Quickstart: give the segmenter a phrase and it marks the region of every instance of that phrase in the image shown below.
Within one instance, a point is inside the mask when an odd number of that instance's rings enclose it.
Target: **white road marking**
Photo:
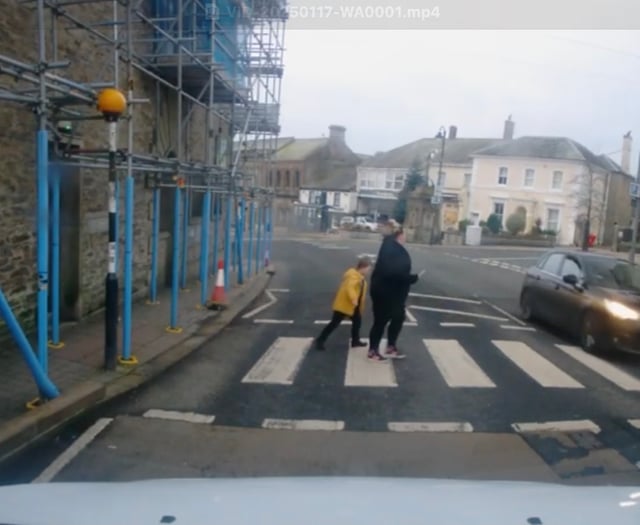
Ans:
[[[527,326],[504,325],[499,326],[504,329],[519,331],[528,331],[535,332],[536,330],[535,328]]]
[[[467,422],[390,422],[388,425],[388,430],[395,432],[473,432],[473,426]]]
[[[582,364],[606,379],[610,381],[626,391],[640,391],[640,380],[609,363],[585,352],[576,346],[556,344],[558,348]]]
[[[601,431],[600,427],[590,420],[576,420],[572,421],[535,422],[529,423],[520,423],[512,424],[512,428],[519,433],[553,432],[575,432],[588,431],[597,434]]]
[[[437,339],[424,339],[423,342],[447,384],[453,388],[495,388],[496,386],[458,342],[457,340]]]
[[[200,414],[192,412],[187,412],[171,411],[159,409],[150,409],[143,414],[143,417],[148,418],[160,419],[178,421],[182,421],[191,423],[210,424],[215,421],[215,416],[213,415]]]
[[[406,317],[410,323],[416,323],[417,325],[417,320],[410,312],[408,308],[405,308],[405,313]]]
[[[315,319],[314,324],[319,325],[324,325],[329,324],[330,321],[328,320],[316,320]],[[353,321],[349,320],[343,320],[341,323],[341,324],[346,325],[351,325]]]
[[[577,389],[584,388],[584,386],[536,352],[526,344],[520,341],[494,340],[491,342],[511,361],[524,372],[539,384],[544,387],[551,388],[573,388]]]
[[[491,316],[487,315],[447,309],[428,307],[423,306],[411,305],[409,308],[425,311],[429,311],[441,313],[446,313],[465,316],[484,319],[490,320],[503,321],[507,321],[508,319],[501,317]]]
[[[273,293],[289,293],[290,291],[290,289],[276,289],[272,288],[267,290]]]
[[[442,322],[441,321],[440,326],[445,327],[475,327],[475,323],[455,322]]]
[[[635,427],[635,428],[640,430],[640,419],[629,419],[628,422],[631,426]]]
[[[253,322],[257,324],[294,324],[294,320],[288,320],[268,319],[260,318],[258,319],[254,319]]]
[[[522,326],[526,326],[526,323],[511,314],[503,309],[497,306],[490,302],[485,300],[485,303],[498,312],[504,315],[509,319],[514,322]]]
[[[393,360],[389,359],[385,362],[379,362],[371,361],[367,358],[368,348],[364,347],[351,348],[349,343],[344,385],[350,387],[398,387],[393,364]],[[382,355],[387,345],[387,339],[382,339],[379,350]]]
[[[113,418],[100,418],[76,440],[61,454],[37,477],[31,483],[48,483],[85,448],[113,421]]]
[[[445,300],[455,302],[459,302],[471,304],[482,304],[482,301],[475,300],[463,298],[444,296],[435,295],[418,293],[414,292],[410,292],[409,295],[411,297],[423,298],[428,299]]]
[[[266,290],[265,293],[269,298],[268,302],[243,315],[241,318],[246,319],[250,318],[268,308],[277,302],[277,299],[270,290]]]
[[[278,337],[265,353],[251,369],[242,380],[243,383],[259,383],[289,385],[293,384],[296,375],[311,345],[313,338],[291,337]]]
[[[283,430],[317,431],[340,431],[344,429],[345,425],[344,421],[314,420],[303,420],[281,419],[274,419],[268,418],[263,421],[262,427],[266,429]]]

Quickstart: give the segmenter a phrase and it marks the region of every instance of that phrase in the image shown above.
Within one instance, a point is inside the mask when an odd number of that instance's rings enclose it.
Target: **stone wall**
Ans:
[[[35,319],[35,239],[36,186],[35,181],[35,118],[28,108],[0,101],[0,284],[17,316],[27,330],[32,329]],[[105,170],[80,169],[66,175],[75,189],[65,196],[77,210],[68,228],[71,238],[76,235],[75,244],[64,237],[62,242],[63,264],[72,266],[73,270],[64,272],[68,279],[76,279],[76,283],[63,283],[63,300],[70,300],[67,317],[82,317],[101,308],[104,302],[104,281],[107,268],[107,174]],[[134,95],[139,99],[148,99],[150,103],[134,106],[134,151],[164,156],[171,150],[176,151],[176,94],[165,87],[157,88],[155,82],[136,70],[133,76]],[[114,83],[113,49],[85,30],[71,29],[68,21],[60,17],[56,20],[58,45],[55,51],[48,42],[48,60],[70,61],[69,67],[54,72],[77,83]],[[0,18],[0,53],[30,64],[36,59],[37,41],[35,10],[11,0],[0,0],[0,8],[3,14]],[[148,293],[150,266],[151,192],[144,185],[144,175],[136,174],[135,184],[134,255],[134,294],[139,298]],[[184,135],[184,158],[200,161],[205,160],[205,110],[196,106]],[[100,120],[74,122],[74,139],[84,148],[107,148],[107,126]],[[99,25],[112,18],[112,2],[65,6],[69,14],[101,31],[112,31]],[[171,236],[163,231],[159,254],[159,287],[164,284],[170,261]],[[119,272],[121,277],[124,261],[124,179],[121,173],[119,209]],[[127,147],[127,124],[123,119],[118,126],[118,148]],[[197,262],[199,252],[199,232],[191,242],[190,259]],[[126,69],[120,63],[118,88],[126,90]],[[215,128],[222,137],[229,131],[224,124],[216,121]],[[0,76],[0,84],[11,85],[8,77]],[[192,228],[196,228],[200,218],[195,216]],[[135,51],[142,53],[147,51],[139,47]],[[53,23],[47,15],[48,28]],[[191,109],[185,104],[185,114]],[[138,33],[136,39],[146,36]]]

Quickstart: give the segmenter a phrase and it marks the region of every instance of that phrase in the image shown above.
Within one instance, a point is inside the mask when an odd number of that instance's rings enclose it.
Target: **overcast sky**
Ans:
[[[567,136],[577,140],[597,153],[611,153],[614,160],[619,161],[623,133],[631,130],[634,137],[634,170],[640,148],[640,31],[544,31],[348,30],[291,29],[286,32],[285,71],[282,88],[282,136],[316,137],[326,134],[329,124],[346,125],[348,143],[358,154],[385,151],[423,137],[434,136],[440,126],[458,125],[458,137],[501,137],[504,121],[510,113],[516,123],[516,136],[531,135]]]

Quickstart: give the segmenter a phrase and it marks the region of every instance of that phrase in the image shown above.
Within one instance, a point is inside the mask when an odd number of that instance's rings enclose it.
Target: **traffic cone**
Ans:
[[[211,297],[209,304],[206,306],[210,309],[221,309],[227,306],[226,296],[225,292],[224,275],[224,264],[223,260],[219,260],[217,272],[216,277],[216,281]]]

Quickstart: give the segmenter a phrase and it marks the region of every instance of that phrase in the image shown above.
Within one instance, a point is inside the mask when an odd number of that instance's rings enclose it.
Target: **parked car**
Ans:
[[[640,353],[640,267],[623,259],[596,253],[567,250],[553,250],[544,254],[535,265],[527,270],[520,296],[521,313],[524,320],[537,319],[565,330],[579,339],[582,347],[587,351],[619,350]]]

